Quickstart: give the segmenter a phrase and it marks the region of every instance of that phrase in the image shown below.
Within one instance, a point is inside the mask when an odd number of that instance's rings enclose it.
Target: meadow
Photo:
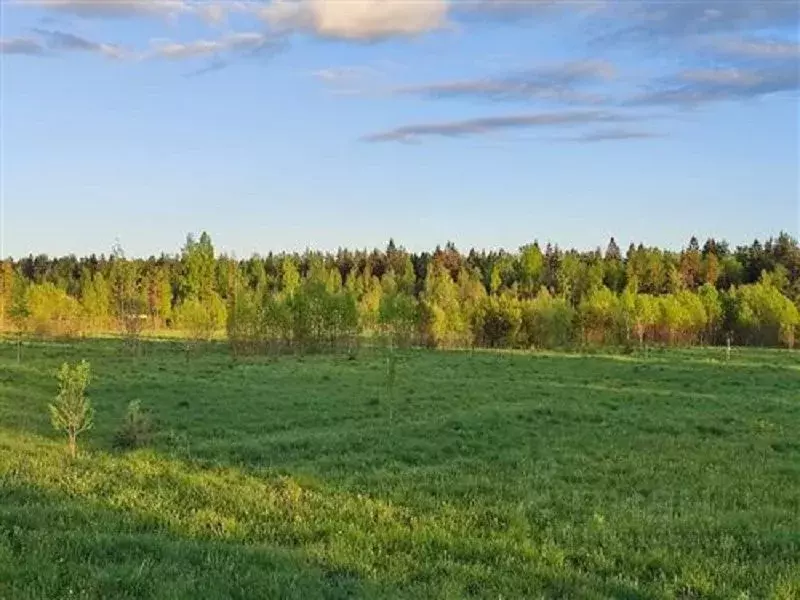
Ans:
[[[13,343],[0,344],[0,598],[562,598],[800,598],[800,364],[794,351],[735,349],[727,362],[724,349],[660,350],[628,355],[398,350],[392,390],[388,389],[385,351],[367,349],[354,356],[288,356],[234,360],[223,343],[210,343],[190,355],[178,341],[146,341],[134,359],[116,339],[31,343],[18,364]],[[56,394],[55,371],[63,361],[89,360],[95,377],[88,392],[96,411],[96,426],[81,438],[78,459],[67,457],[64,440],[51,429],[47,407]],[[151,412],[157,432],[146,448],[121,452],[111,444],[129,401],[137,399]]]

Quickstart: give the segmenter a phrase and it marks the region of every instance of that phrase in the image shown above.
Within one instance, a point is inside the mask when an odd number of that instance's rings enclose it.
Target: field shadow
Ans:
[[[62,464],[52,448],[37,448],[23,441],[17,456],[0,473],[0,598],[197,598],[425,598],[508,597],[509,589],[528,597],[567,598],[647,598],[653,596],[611,578],[572,569],[557,557],[570,556],[547,541],[543,547],[524,540],[501,540],[489,531],[477,536],[463,517],[446,512],[416,513],[404,507],[322,489],[305,489],[288,479],[266,481],[230,470],[211,473],[145,454],[120,461],[100,455]]]
[[[0,597],[9,598],[201,598],[328,598],[375,597],[380,594],[380,586],[363,582],[356,574],[314,564],[303,558],[302,552],[263,545],[246,545],[208,536],[189,537],[170,530],[156,515],[138,516],[130,512],[112,509],[76,496],[5,482],[0,491],[0,557]]]

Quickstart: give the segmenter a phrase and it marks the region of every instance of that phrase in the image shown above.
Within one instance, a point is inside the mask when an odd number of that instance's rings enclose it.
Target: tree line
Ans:
[[[437,347],[565,348],[586,345],[719,344],[731,341],[736,344],[793,347],[800,322],[800,246],[789,234],[732,249],[726,242],[709,239],[701,246],[694,236],[680,252],[631,244],[624,254],[612,237],[605,250],[581,251],[531,243],[514,252],[472,250],[463,254],[451,242],[430,252],[410,253],[390,240],[385,250],[285,253],[239,259],[216,253],[209,234],[189,235],[179,255],[129,259],[118,245],[106,256],[48,258],[44,255],[0,261],[0,328],[29,335],[64,336],[117,331],[133,337],[145,330],[175,329],[195,339],[207,339],[225,332],[235,353],[275,352],[286,348],[319,349],[351,348],[365,338],[379,338],[393,344],[419,344]]]

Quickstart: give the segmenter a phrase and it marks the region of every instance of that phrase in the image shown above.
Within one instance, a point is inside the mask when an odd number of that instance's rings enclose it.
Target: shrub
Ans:
[[[142,409],[140,400],[133,400],[129,404],[122,424],[116,433],[114,440],[114,447],[122,449],[132,449],[141,447],[147,445],[150,441],[152,436],[153,428],[152,422],[148,413]]]
[[[34,333],[45,336],[60,335],[72,336],[79,331],[81,311],[80,305],[76,299],[68,295],[66,291],[50,283],[46,283],[32,286],[28,290],[27,304],[30,326]]]
[[[178,326],[187,332],[193,341],[209,341],[216,332],[225,326],[227,318],[225,305],[217,294],[212,294],[206,299],[202,301],[197,297],[188,297],[176,309],[176,318]]]
[[[59,387],[59,391],[55,402],[49,405],[52,426],[58,431],[64,431],[68,438],[68,446],[71,456],[75,457],[77,453],[77,436],[93,427],[94,411],[89,400],[84,393],[90,381],[90,364],[84,360],[72,367],[67,362],[62,365],[57,375]]]
[[[511,347],[515,345],[522,322],[522,311],[519,301],[512,296],[504,294],[499,296],[490,296],[484,299],[475,315],[475,327],[479,344],[491,347]]]
[[[520,335],[522,347],[551,348],[561,348],[569,346],[573,341],[574,331],[575,312],[566,299],[553,297],[544,287],[534,299],[522,303],[522,319]]]

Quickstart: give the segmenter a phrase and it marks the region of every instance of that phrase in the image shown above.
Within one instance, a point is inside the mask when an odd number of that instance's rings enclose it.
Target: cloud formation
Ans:
[[[665,137],[664,134],[646,131],[618,128],[613,129],[606,129],[587,132],[575,137],[564,138],[563,141],[582,143],[593,143],[611,141],[651,139]]]
[[[83,52],[120,60],[166,60],[175,61],[208,58],[213,60],[212,64],[192,73],[198,74],[227,67],[233,59],[239,57],[254,57],[274,53],[283,48],[285,40],[281,37],[259,32],[241,32],[228,34],[218,39],[202,39],[184,42],[162,40],[155,42],[150,50],[142,51],[127,49],[115,44],[96,42],[69,32],[51,29],[35,28],[31,30],[37,37],[20,37],[0,40],[0,53],[25,55],[43,57],[75,52]]]
[[[616,26],[612,26],[612,34],[605,39],[611,40],[650,40],[777,28],[796,28],[800,7],[796,2],[780,0],[628,0],[624,2],[607,2],[604,14]]]
[[[724,54],[749,58],[762,59],[774,59],[778,60],[789,59],[800,59],[800,44],[781,40],[745,39],[738,38],[736,39],[730,39],[718,40],[715,44],[715,49]]]
[[[478,118],[464,120],[410,125],[368,135],[361,139],[371,142],[382,142],[397,141],[410,142],[417,141],[421,138],[434,136],[443,137],[458,137],[491,133],[502,130],[541,127],[584,125],[598,123],[610,123],[634,120],[634,117],[603,111],[563,111]]]
[[[178,13],[189,9],[190,3],[185,0],[17,0],[19,2],[85,18],[123,18],[143,16],[163,16]]]
[[[101,55],[110,58],[120,59],[125,57],[127,53],[119,46],[111,44],[99,43],[91,41],[71,33],[58,30],[37,29],[32,30],[37,34],[43,38],[48,49],[56,52],[63,51],[68,52],[73,51],[93,53]]]
[[[228,35],[216,40],[207,40],[201,39],[188,42],[174,42],[162,43],[149,53],[148,57],[157,57],[174,60],[213,56],[229,52],[246,52],[255,53],[266,48],[276,48],[280,43],[279,39],[257,32],[242,32]]]
[[[396,94],[417,95],[436,99],[447,98],[477,98],[498,101],[550,100],[570,104],[600,104],[608,100],[607,96],[577,89],[582,85],[612,80],[616,75],[616,70],[610,62],[599,60],[585,60],[542,66],[506,76],[438,82],[429,84],[398,87],[392,91]]]
[[[309,32],[325,37],[357,41],[373,41],[392,37],[416,35],[440,28],[445,24],[449,5],[447,0],[273,0],[258,13],[272,26],[280,30]]]
[[[355,67],[316,67],[313,75],[335,93],[348,94],[371,92],[389,102],[401,95],[431,100],[509,102],[548,107],[552,112],[527,113],[405,125],[361,138],[373,142],[398,141],[409,142],[436,137],[460,137],[539,127],[565,128],[643,120],[637,113],[643,107],[662,107],[667,112],[731,101],[743,101],[800,92],[800,46],[797,40],[800,2],[783,0],[105,0],[0,0],[7,3],[41,6],[67,21],[72,17],[96,18],[183,17],[192,18],[223,29],[224,34],[192,40],[154,40],[130,51],[112,43],[96,42],[52,26],[0,41],[0,53],[7,55],[47,56],[79,52],[118,59],[178,61],[203,61],[190,76],[226,68],[235,59],[273,53],[285,47],[294,34],[366,44],[390,39],[411,38],[443,29],[458,30],[459,36],[478,35],[490,20],[494,26],[528,28],[534,36],[543,24],[570,41],[567,52],[574,57],[574,50],[593,57],[480,76],[447,77],[410,85],[396,85],[375,70]],[[604,128],[556,139],[583,143],[656,137],[662,134],[619,128]],[[627,59],[622,65],[641,69],[638,75],[620,68],[608,57],[642,56],[639,66]],[[252,31],[228,32],[229,21],[239,24],[250,21]]]
[[[0,54],[36,56],[40,56],[45,54],[45,49],[37,40],[29,38],[15,37],[16,38],[0,39]]]
[[[630,106],[677,106],[687,108],[718,102],[755,99],[774,94],[797,91],[800,87],[800,74],[797,64],[789,63],[783,66],[771,69],[751,70],[735,68],[682,71],[665,80],[663,84],[637,95],[624,103]]]

